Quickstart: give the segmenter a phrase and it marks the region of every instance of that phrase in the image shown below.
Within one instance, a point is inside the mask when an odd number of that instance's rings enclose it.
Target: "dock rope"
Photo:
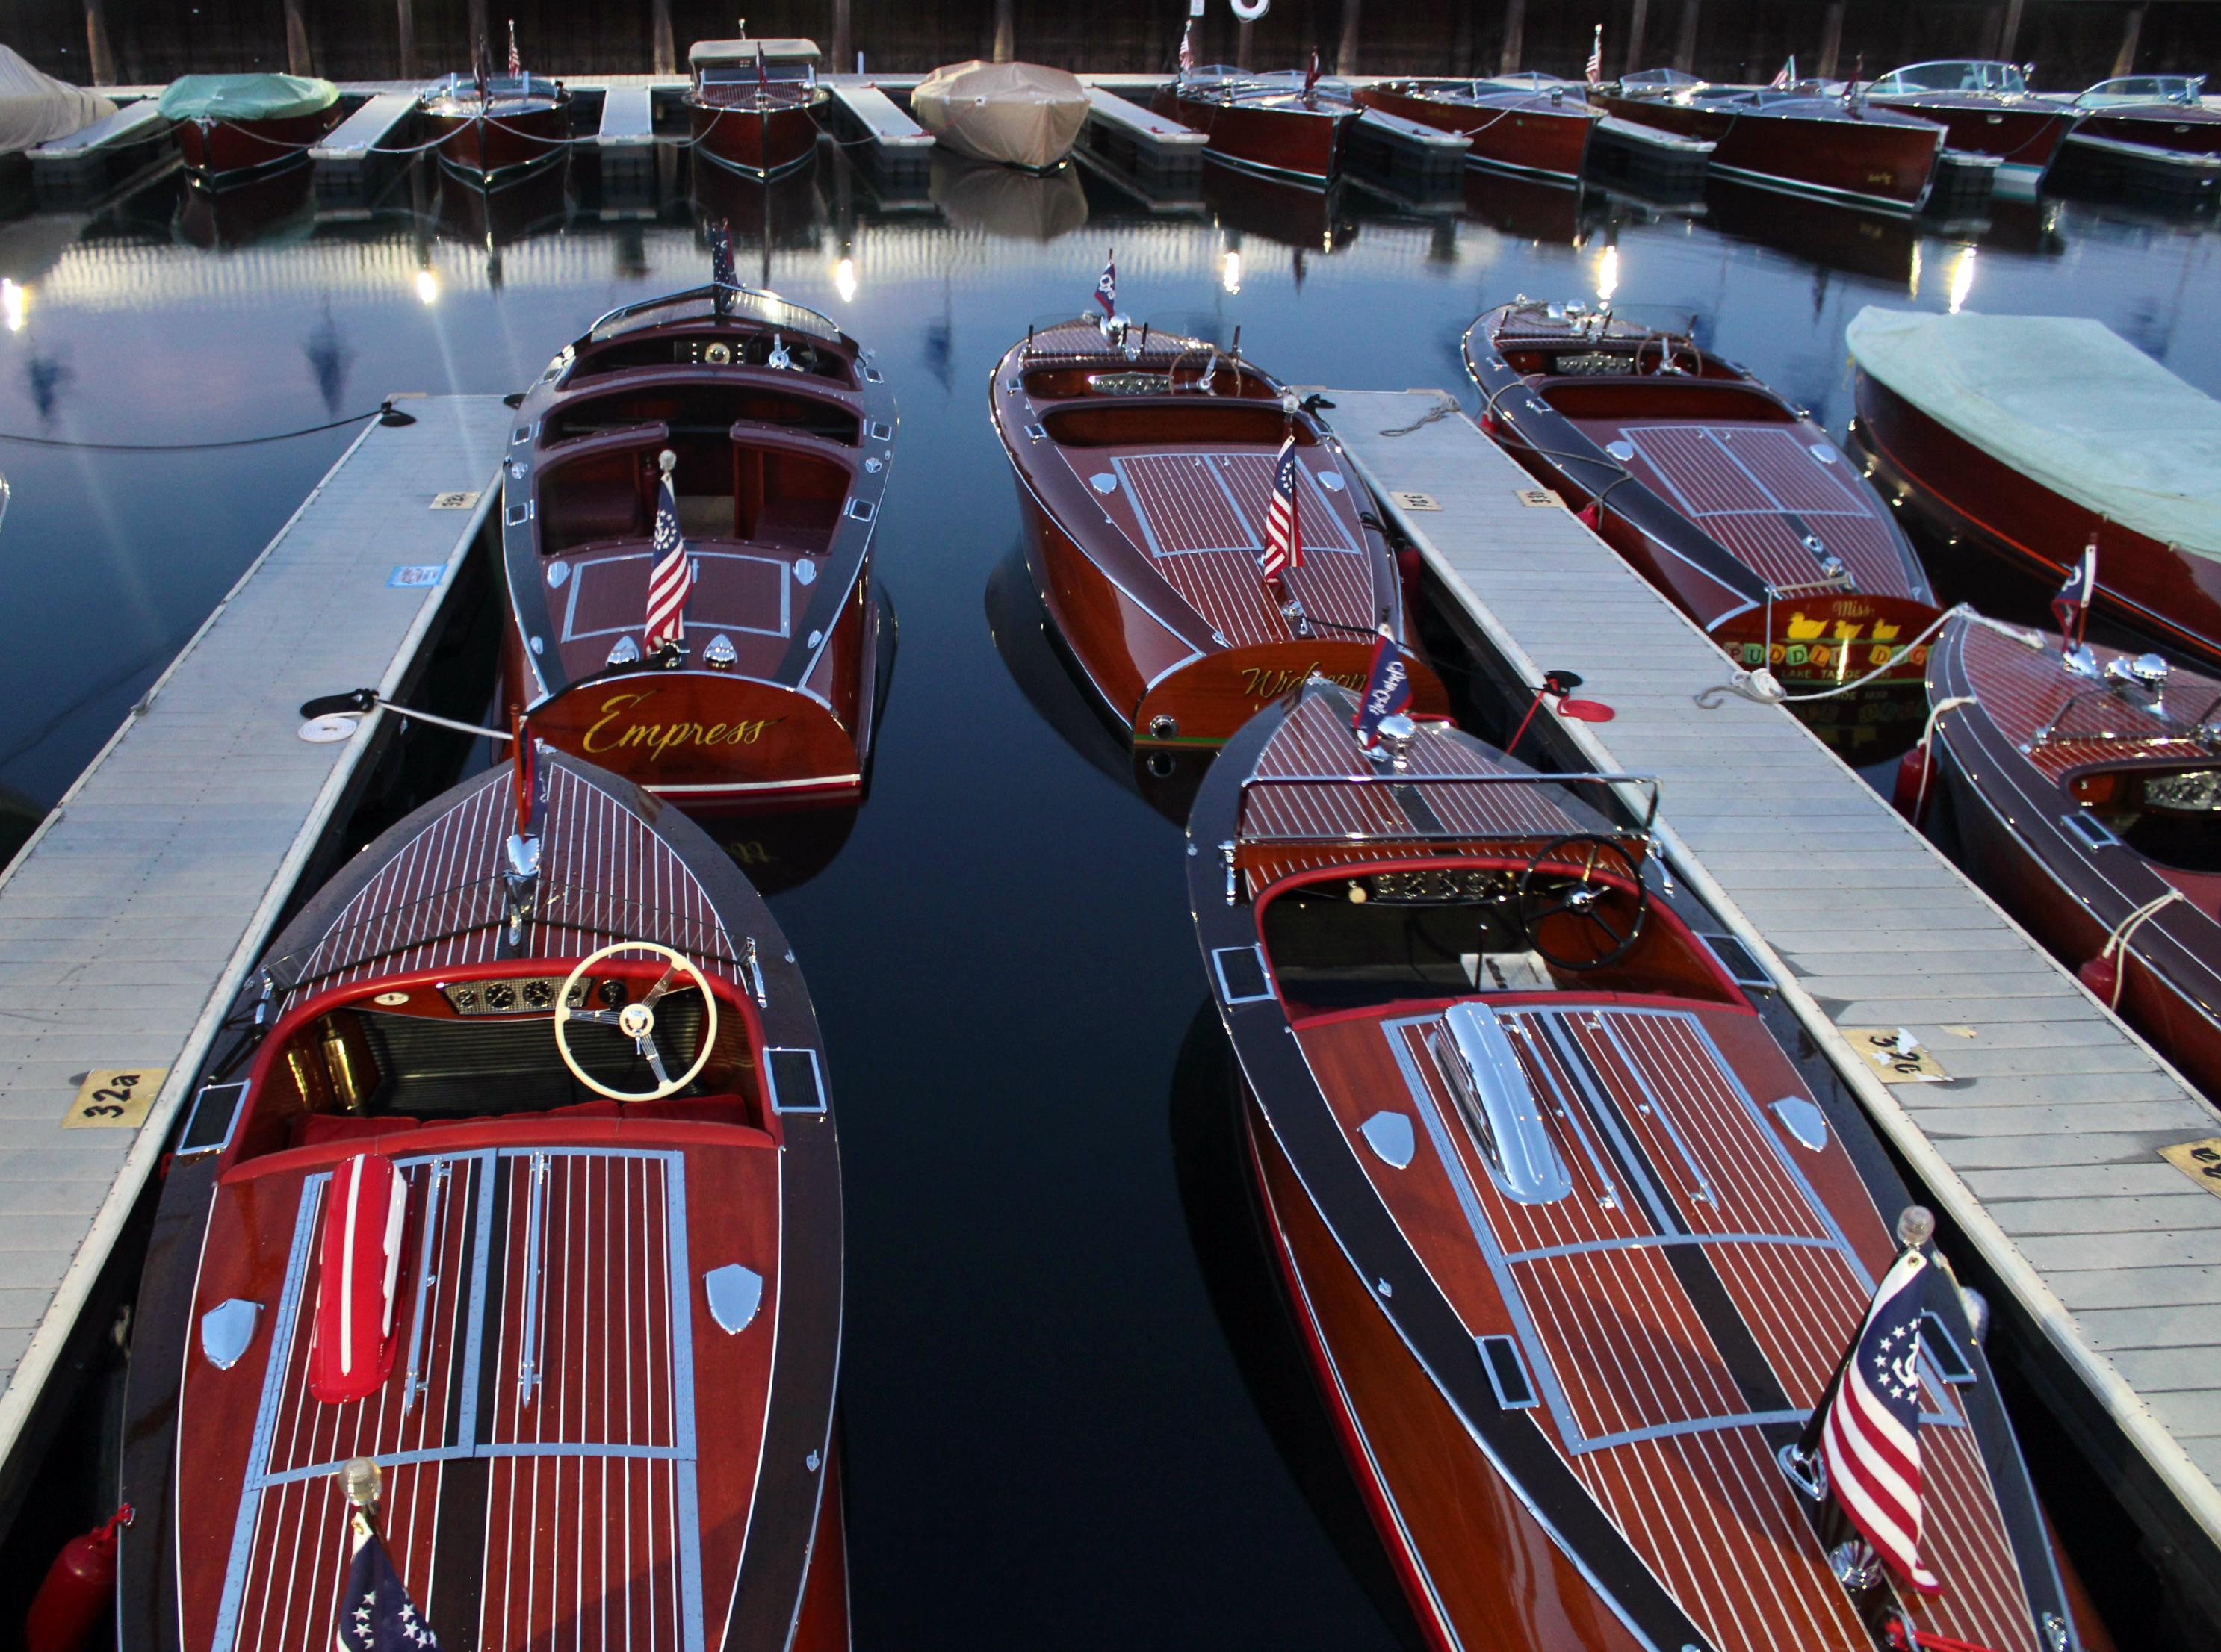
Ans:
[[[1916,748],[1924,753],[1920,777],[1911,818],[1916,825],[1919,822],[1930,782],[1936,766],[1932,741],[1940,719],[1947,711],[1980,703],[1977,695],[1949,695],[1932,705]]]
[[[2172,902],[2187,900],[2180,890],[2171,887],[2164,894],[2135,909],[2114,927],[2098,956],[2100,960],[2112,959],[2118,953],[2108,1007],[2118,1013],[2125,981],[2128,944],[2137,929]]]
[[[262,445],[345,428],[372,418],[385,418],[397,412],[391,398],[378,408],[324,423],[287,431],[247,437],[179,443],[128,443],[45,437],[0,431],[0,441],[57,449],[137,452],[166,452],[204,451]],[[415,422],[405,415],[391,421],[396,423]]]

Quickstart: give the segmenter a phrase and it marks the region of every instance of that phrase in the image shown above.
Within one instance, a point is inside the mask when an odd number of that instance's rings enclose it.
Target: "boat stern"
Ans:
[[[1219,746],[1266,706],[1318,677],[1361,694],[1367,682],[1374,645],[1370,639],[1338,637],[1236,647],[1202,654],[1164,674],[1148,687],[1133,717],[1134,740],[1137,748]],[[1448,714],[1447,693],[1428,664],[1407,651],[1413,687],[1412,713],[1422,716]]]

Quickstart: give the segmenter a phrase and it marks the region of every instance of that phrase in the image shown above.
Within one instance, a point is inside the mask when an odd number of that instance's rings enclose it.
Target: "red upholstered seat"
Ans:
[[[604,1097],[550,1108],[542,1117],[616,1116],[619,1110],[616,1101]]]
[[[623,1114],[631,1118],[745,1126],[750,1122],[745,1104],[736,1094],[718,1094],[640,1101],[626,1105]]]
[[[291,1145],[297,1147],[360,1141],[419,1128],[416,1119],[367,1117],[360,1115],[309,1113],[298,1119],[293,1127]]]

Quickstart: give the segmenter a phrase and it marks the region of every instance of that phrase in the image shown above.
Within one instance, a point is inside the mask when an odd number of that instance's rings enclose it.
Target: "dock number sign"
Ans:
[[[1949,1075],[1934,1057],[1906,1028],[1842,1027],[1842,1035],[1869,1065],[1870,1069],[1885,1083],[1925,1083],[1949,1082]]]
[[[2212,1138],[2169,1145],[2160,1150],[2163,1157],[2208,1191],[2221,1197],[2221,1138]]]
[[[86,1074],[62,1122],[64,1128],[137,1128],[143,1121],[167,1074],[166,1067],[141,1067],[125,1069],[95,1069]]]

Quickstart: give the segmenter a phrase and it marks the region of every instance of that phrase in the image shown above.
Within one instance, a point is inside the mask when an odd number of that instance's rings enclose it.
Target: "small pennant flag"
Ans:
[[[1308,97],[1313,93],[1321,76],[1321,60],[1318,50],[1315,46],[1310,52],[1304,90],[1304,96]]]
[[[381,1538],[360,1515],[353,1518],[353,1550],[339,1604],[333,1652],[438,1652],[439,1643],[430,1625],[422,1617],[396,1569]]]
[[[1266,524],[1266,542],[1260,558],[1260,570],[1267,580],[1278,582],[1284,570],[1300,569],[1304,563],[1298,493],[1299,462],[1297,457],[1295,436],[1292,427],[1274,461],[1271,495]]]
[[[1922,1249],[1910,1246],[1899,1255],[1880,1285],[1852,1349],[1838,1370],[1817,1416],[1829,1486],[1854,1526],[1894,1574],[1923,1593],[1938,1593],[1943,1584],[1920,1561],[1923,1473],[1919,1438],[1922,1381],[1919,1367],[1920,1330],[1929,1262]]]
[[[1769,84],[1769,89],[1786,90],[1794,86],[1798,79],[1795,58],[1792,53],[1788,58],[1781,69]]]
[[[1106,253],[1106,262],[1098,277],[1094,295],[1107,318],[1115,317],[1117,311],[1117,281],[1114,247]]]
[[[1399,646],[1384,626],[1379,634],[1368,673],[1368,683],[1352,725],[1362,745],[1369,750],[1378,744],[1380,724],[1387,717],[1404,711],[1411,702],[1413,692],[1410,672]]]
[[[482,104],[489,100],[490,48],[482,34],[479,38],[473,55],[472,66],[477,97]]]
[[[713,266],[713,284],[721,288],[736,288],[739,284],[735,265],[731,234],[729,223],[722,218],[708,225],[707,234]]]
[[[513,19],[508,22],[509,41],[507,73],[513,78],[522,78],[523,72],[520,52],[518,47],[515,24]]]
[[[691,560],[679,523],[670,466],[666,464],[660,486],[651,549],[654,558],[649,580],[645,633],[646,651],[653,652],[666,642],[683,641],[685,627],[684,615],[692,582]]]
[[[1585,69],[1585,78],[1587,84],[1593,86],[1601,84],[1603,68],[1602,29],[1600,23],[1595,27],[1592,52],[1587,59]]]
[[[2093,533],[2079,562],[2070,570],[2068,578],[2053,600],[2052,609],[2064,637],[2080,643],[2086,621],[2086,615],[2096,590],[2097,539]]]

